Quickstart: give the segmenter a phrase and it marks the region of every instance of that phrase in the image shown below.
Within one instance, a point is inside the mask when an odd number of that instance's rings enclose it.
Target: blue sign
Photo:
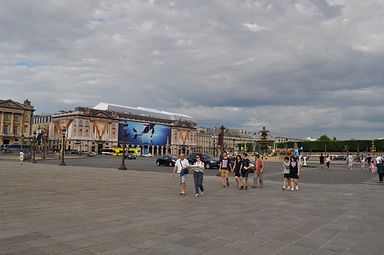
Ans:
[[[127,121],[126,131],[126,143],[129,144],[142,145],[146,145],[163,146],[167,144],[167,138],[170,139],[171,131],[170,126],[160,125],[161,124],[147,123],[139,122]],[[123,133],[124,124],[119,122],[119,133],[118,138],[120,144],[123,140]]]

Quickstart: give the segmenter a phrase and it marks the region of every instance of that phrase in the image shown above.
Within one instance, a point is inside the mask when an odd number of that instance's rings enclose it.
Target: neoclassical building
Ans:
[[[65,132],[66,138],[66,144],[65,148],[70,151],[72,150],[84,152],[98,152],[105,148],[111,148],[118,145],[118,119],[116,115],[108,112],[86,108],[79,107],[72,111],[63,111],[52,115],[52,118],[49,129],[49,137],[51,149],[55,150],[59,150],[60,146],[60,139],[63,131]]]
[[[28,99],[21,103],[9,99],[7,100],[0,100],[0,146],[8,144],[22,144],[22,138],[28,138],[32,136],[32,119],[34,111],[34,108],[31,103]]]
[[[140,107],[131,107],[104,103],[100,103],[93,108],[78,107],[73,111],[63,111],[52,115],[49,131],[49,138],[52,150],[58,150],[60,147],[60,138],[63,132],[65,132],[66,142],[66,150],[72,150],[86,152],[100,152],[104,149],[109,149],[122,146],[124,134],[127,147],[137,148],[140,153],[156,155],[186,153],[190,153],[196,146],[196,124],[190,116]]]

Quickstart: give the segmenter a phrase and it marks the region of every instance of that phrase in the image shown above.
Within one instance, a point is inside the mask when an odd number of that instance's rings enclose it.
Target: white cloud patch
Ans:
[[[382,108],[384,81],[382,66],[384,59],[384,32],[381,0],[364,1],[354,0],[306,0],[284,1],[271,0],[249,1],[213,0],[207,1],[129,0],[42,1],[4,0],[0,9],[0,80],[1,98],[11,98],[21,101],[28,97],[36,107],[38,112],[48,112],[73,108],[78,105],[92,106],[102,101],[135,106],[139,105],[180,112],[194,116],[201,125],[220,125],[256,129],[263,124],[274,133],[300,136],[319,135],[328,132],[330,136],[349,138],[383,136],[384,112]]]

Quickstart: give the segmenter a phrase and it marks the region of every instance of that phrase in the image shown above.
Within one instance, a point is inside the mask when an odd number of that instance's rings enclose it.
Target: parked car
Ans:
[[[136,157],[133,153],[127,153],[125,157],[127,159],[133,160],[137,158]]]
[[[346,160],[346,156],[340,155],[335,155],[331,157],[333,158],[331,159],[336,160]]]
[[[160,157],[156,160],[156,164],[157,166],[164,165],[172,167],[174,166],[177,159],[177,157],[172,155],[164,155]]]
[[[206,169],[218,168],[219,166],[219,158],[218,158],[206,153],[192,153],[188,156],[187,160],[188,160],[190,164],[194,164],[196,161],[196,156],[199,155],[201,159],[202,162],[203,160]]]
[[[31,148],[30,145],[11,144],[10,144],[3,146],[3,152],[8,153],[19,153],[22,149],[24,153],[26,153],[30,152]]]
[[[101,152],[102,155],[112,155],[114,151],[113,149],[103,149]]]

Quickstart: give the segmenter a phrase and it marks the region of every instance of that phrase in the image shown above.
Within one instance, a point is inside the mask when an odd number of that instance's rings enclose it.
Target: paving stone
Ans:
[[[384,225],[381,221],[384,204],[377,202],[377,197],[384,189],[380,186],[369,186],[353,183],[349,184],[329,185],[325,183],[306,183],[303,175],[300,192],[285,192],[281,190],[281,180],[276,181],[266,178],[266,188],[240,192],[232,185],[227,189],[220,188],[220,183],[217,177],[207,176],[204,181],[208,191],[198,199],[193,196],[192,178],[187,179],[188,193],[186,197],[180,198],[177,194],[177,184],[168,174],[137,171],[119,171],[105,168],[71,167],[62,168],[39,164],[26,164],[22,167],[15,167],[13,162],[0,161],[0,254],[108,254],[173,255],[188,254],[276,254],[383,254]]]

